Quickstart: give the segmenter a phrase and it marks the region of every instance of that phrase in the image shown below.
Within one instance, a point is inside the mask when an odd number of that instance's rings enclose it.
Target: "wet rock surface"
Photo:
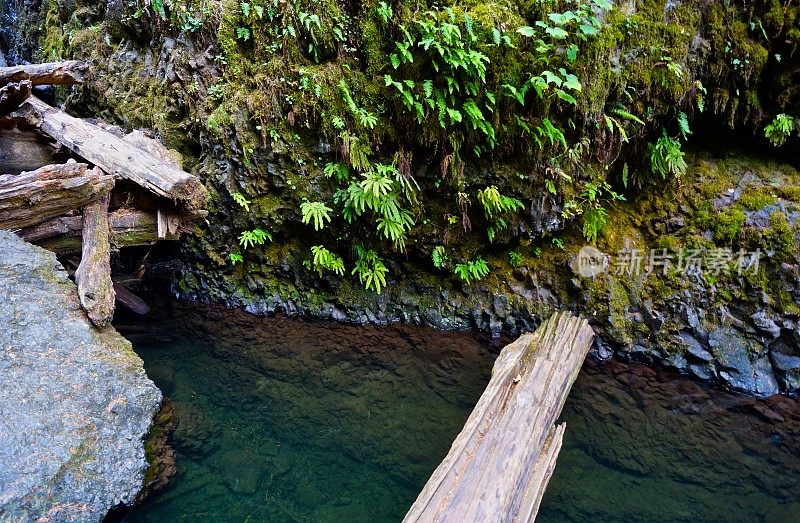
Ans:
[[[90,325],[79,305],[76,288],[52,253],[26,243],[11,233],[0,232],[0,411],[0,521],[101,521],[112,506],[133,502],[142,485],[147,464],[142,440],[161,401],[161,394],[145,374],[141,359],[132,351],[130,343],[112,329],[98,330]]]

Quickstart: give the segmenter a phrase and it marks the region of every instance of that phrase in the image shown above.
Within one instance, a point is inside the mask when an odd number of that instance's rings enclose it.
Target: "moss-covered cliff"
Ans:
[[[528,328],[554,307],[572,307],[590,316],[614,350],[672,364],[704,378],[718,377],[741,389],[763,394],[798,387],[798,341],[797,131],[765,137],[764,129],[781,113],[791,122],[800,115],[800,8],[791,2],[632,1],[609,6],[603,2],[420,2],[134,1],[48,0],[15,6],[25,38],[4,38],[11,55],[39,59],[75,57],[93,61],[92,79],[67,99],[71,109],[149,130],[183,153],[186,167],[202,175],[213,193],[209,218],[185,243],[187,266],[178,288],[184,295],[241,306],[255,312],[285,311],[361,321],[402,320],[448,328],[477,328],[499,333]],[[699,249],[718,257],[719,248],[762,250],[760,273],[739,275],[735,266],[688,277],[677,266],[640,275],[608,274],[590,280],[576,275],[567,265],[587,239],[609,255],[623,248],[678,252]],[[699,151],[720,136],[731,137],[759,156],[722,158]]]

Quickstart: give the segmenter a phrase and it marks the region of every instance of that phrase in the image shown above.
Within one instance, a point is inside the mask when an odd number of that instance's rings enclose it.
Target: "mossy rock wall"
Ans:
[[[104,118],[130,128],[146,128],[184,155],[184,167],[202,176],[211,192],[210,215],[185,242],[186,269],[176,287],[183,296],[232,305],[258,313],[308,314],[358,322],[405,321],[452,329],[478,328],[500,335],[531,328],[554,308],[569,308],[587,314],[603,336],[597,351],[665,362],[704,378],[714,378],[757,394],[797,389],[797,221],[798,177],[794,167],[760,158],[719,158],[699,152],[688,157],[689,168],[681,179],[662,179],[649,174],[648,145],[661,135],[679,136],[683,113],[696,133],[688,138],[698,149],[724,131],[750,143],[753,150],[771,151],[762,129],[779,112],[796,113],[800,103],[798,7],[777,2],[624,2],[602,16],[605,25],[597,35],[577,43],[578,53],[570,68],[584,85],[573,106],[549,99],[517,107],[503,97],[493,117],[498,145],[476,158],[465,145],[453,172],[454,145],[432,117],[418,124],[384,82],[402,29],[431,7],[424,2],[395,2],[389,22],[381,21],[380,2],[279,4],[292,11],[271,12],[271,2],[259,6],[272,21],[259,23],[254,1],[244,10],[240,2],[108,2],[48,0],[28,3],[18,18],[26,27],[41,19],[25,42],[5,37],[5,45],[37,59],[80,58],[92,60],[92,76],[82,89],[58,95],[73,111]],[[340,161],[345,148],[335,118],[339,116],[376,159],[406,165],[420,187],[421,201],[402,253],[363,220],[350,223],[337,214],[322,231],[302,223],[300,207],[303,200],[327,202],[333,208],[342,184],[322,174],[326,163]],[[625,278],[613,274],[586,281],[569,270],[569,262],[584,242],[581,219],[563,211],[591,185],[605,184],[627,197],[625,202],[602,201],[609,220],[596,245],[607,254],[631,246],[642,249],[759,248],[764,255],[759,276],[742,277],[728,273],[692,280],[671,273]],[[469,16],[478,41],[491,41],[495,29],[514,46],[481,46],[491,63],[486,88],[499,93],[538,67],[534,46],[515,29],[575,6],[561,2],[467,2],[451,6]],[[389,270],[388,285],[380,294],[365,290],[352,274],[354,242],[378,250]],[[525,203],[489,241],[487,231],[498,223],[487,218],[476,198],[477,190],[490,186]],[[313,245],[324,245],[343,257],[346,274],[318,273],[305,267]],[[545,117],[564,132],[566,147],[522,137],[518,121],[539,124]],[[491,275],[468,286],[453,274],[453,265],[479,256],[489,263]],[[373,129],[361,128],[339,85],[344,79],[355,104],[378,118]],[[255,227],[270,232],[272,241],[243,250],[236,238]],[[441,245],[447,258],[443,268],[434,267],[430,253]],[[470,131],[458,131],[467,144],[479,143]],[[797,150],[797,138],[790,138],[781,151]],[[241,253],[245,261],[232,265],[229,254]],[[725,358],[721,346],[731,347],[737,358]],[[247,209],[233,200],[239,194],[249,202]]]

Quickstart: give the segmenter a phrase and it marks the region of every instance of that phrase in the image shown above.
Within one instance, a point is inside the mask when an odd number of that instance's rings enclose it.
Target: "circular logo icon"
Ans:
[[[582,246],[575,259],[575,271],[583,277],[592,278],[600,274],[607,273],[609,266],[609,256],[593,246]]]

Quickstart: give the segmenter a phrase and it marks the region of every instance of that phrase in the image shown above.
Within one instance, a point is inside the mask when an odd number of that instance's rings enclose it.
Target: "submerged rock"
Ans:
[[[161,394],[145,374],[141,360],[132,350],[129,342],[111,328],[99,330],[91,326],[79,306],[76,289],[52,253],[26,243],[11,233],[0,231],[0,337],[0,490],[0,519],[14,521],[101,521],[111,507],[133,502],[142,485],[147,464],[142,440],[161,401]]]

